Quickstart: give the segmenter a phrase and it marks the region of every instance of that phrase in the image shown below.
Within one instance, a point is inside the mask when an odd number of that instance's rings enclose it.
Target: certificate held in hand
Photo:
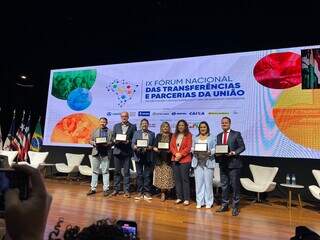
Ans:
[[[148,146],[148,140],[144,139],[138,139],[137,142],[137,147],[140,148],[147,148]]]
[[[107,143],[107,138],[105,137],[98,137],[95,139],[95,143],[98,144],[103,144]]]
[[[169,143],[165,142],[158,142],[158,149],[163,150],[169,150]]]
[[[116,134],[116,139],[114,140],[122,142],[127,140],[127,135],[125,134]]]
[[[207,152],[208,150],[208,144],[206,143],[195,143],[194,150],[196,152]]]
[[[224,144],[222,145],[216,145],[215,148],[215,153],[218,154],[228,154],[229,152],[229,150],[228,145]]]

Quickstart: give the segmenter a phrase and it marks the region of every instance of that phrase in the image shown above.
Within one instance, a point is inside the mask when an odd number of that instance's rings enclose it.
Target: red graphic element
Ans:
[[[256,64],[253,71],[254,76],[257,81],[262,85],[269,88],[277,89],[281,89],[290,88],[297,85],[301,83],[301,55],[291,52],[284,52],[282,53],[273,53],[266,56],[259,60]]]

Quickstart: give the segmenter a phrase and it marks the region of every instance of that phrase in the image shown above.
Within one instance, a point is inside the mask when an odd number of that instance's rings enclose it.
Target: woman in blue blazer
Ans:
[[[207,208],[211,208],[213,204],[214,199],[213,190],[213,175],[215,164],[214,154],[215,150],[216,140],[214,136],[210,135],[210,130],[209,126],[207,122],[203,121],[199,125],[198,129],[199,133],[193,140],[193,148],[192,146],[193,157],[191,165],[194,169],[196,188],[196,208],[200,208],[205,205]],[[208,146],[204,149],[198,149],[199,146],[203,147],[205,144]],[[199,145],[196,148],[196,144],[201,144]]]

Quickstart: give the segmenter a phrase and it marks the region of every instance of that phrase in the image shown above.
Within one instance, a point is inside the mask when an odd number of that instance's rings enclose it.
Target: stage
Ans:
[[[168,200],[162,203],[159,198],[154,198],[148,202],[145,200],[136,200],[132,197],[127,199],[121,195],[110,198],[103,197],[101,183],[99,186],[97,194],[87,197],[86,194],[89,189],[89,184],[82,182],[69,182],[62,180],[56,180],[46,179],[46,183],[48,190],[53,196],[53,201],[48,219],[46,231],[46,240],[49,233],[53,230],[60,216],[64,218],[64,222],[61,229],[65,229],[68,224],[77,225],[81,227],[87,226],[100,219],[105,218],[113,218],[118,219],[133,220],[137,222],[140,239],[193,239],[250,239],[254,240],[259,239],[288,239],[294,235],[296,226],[304,225],[320,234],[320,225],[319,220],[320,214],[319,209],[304,202],[302,210],[295,205],[290,211],[286,206],[287,199],[270,199],[271,205],[261,204],[253,204],[250,202],[242,199],[240,213],[238,217],[231,216],[231,211],[224,213],[216,213],[217,205],[210,209],[195,209],[195,201],[189,206],[175,205],[173,200]]]

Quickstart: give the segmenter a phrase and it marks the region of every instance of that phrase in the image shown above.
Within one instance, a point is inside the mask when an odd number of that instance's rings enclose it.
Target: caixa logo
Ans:
[[[112,112],[107,112],[106,114],[107,116],[111,116],[112,114]]]
[[[139,111],[138,114],[138,116],[150,116],[150,111]]]
[[[193,111],[188,113],[190,114],[188,115],[193,115],[191,116],[196,115],[205,115],[205,112],[197,112]]]

